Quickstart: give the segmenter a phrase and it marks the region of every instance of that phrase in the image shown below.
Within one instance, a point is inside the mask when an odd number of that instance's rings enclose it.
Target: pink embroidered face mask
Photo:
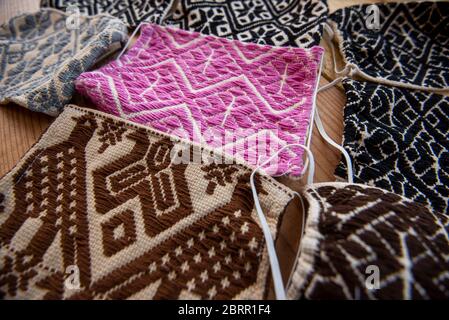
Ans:
[[[143,27],[140,37],[134,46],[125,55],[96,71],[83,73],[76,81],[76,89],[89,98],[101,110],[129,120],[150,126],[158,130],[210,146],[243,159],[253,166],[259,163],[287,144],[305,144],[317,83],[317,73],[323,51],[322,47],[314,47],[308,50],[297,48],[281,48],[252,44],[176,29],[147,24]],[[298,148],[282,155],[266,172],[275,175],[290,173],[298,176],[302,171],[302,150]]]

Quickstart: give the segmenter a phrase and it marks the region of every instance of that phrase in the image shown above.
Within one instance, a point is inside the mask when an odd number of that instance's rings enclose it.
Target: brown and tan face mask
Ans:
[[[260,299],[267,296],[269,263],[263,233],[256,212],[249,182],[252,169],[240,164],[213,164],[175,163],[171,156],[180,142],[175,142],[168,136],[106,114],[69,105],[13,170],[0,180],[0,294],[3,298],[50,299],[133,299],[190,298],[223,299],[239,298]],[[286,205],[293,197],[293,193],[267,176],[256,175],[255,182],[261,204],[272,235],[276,235],[280,217]]]

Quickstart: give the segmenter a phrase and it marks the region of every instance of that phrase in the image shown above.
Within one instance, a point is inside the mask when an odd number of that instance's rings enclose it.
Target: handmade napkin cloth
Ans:
[[[367,8],[371,5],[357,5],[338,10],[330,16],[330,22],[333,27],[340,50],[345,63],[353,68],[357,74],[367,80],[391,85],[407,87],[417,89],[445,90],[449,89],[449,2],[420,2],[418,3],[393,3],[377,4],[379,15],[379,30],[370,28],[373,24],[366,22],[374,22],[374,13]]]
[[[35,13],[16,16],[0,27],[0,58],[2,62],[0,66],[0,104],[12,102],[32,110],[42,112],[51,115],[57,115],[70,100],[74,92],[74,81],[82,72],[87,70],[104,56],[119,48],[121,43],[127,39],[127,31],[125,25],[118,20],[110,16],[80,17],[78,31],[66,29],[67,15],[60,11],[49,9],[43,9]]]
[[[278,46],[290,46],[308,48],[320,43],[323,27],[328,15],[327,0],[221,0],[213,1],[179,0],[163,24],[169,24],[184,29],[249,42]]]
[[[356,181],[385,189],[422,203],[432,210],[449,214],[449,97],[425,92],[387,86],[345,79],[343,83],[346,93],[347,100],[344,112],[344,132],[343,145],[350,155],[353,161],[354,177]],[[337,176],[346,177],[346,164],[342,160],[336,171]]]
[[[70,5],[74,5],[78,7],[81,13],[89,15],[95,15],[101,13],[108,13],[120,19],[129,27],[136,27],[142,22],[160,23],[170,10],[175,0],[91,0],[83,0],[79,1],[71,0],[41,0],[41,7],[51,7],[65,11]]]
[[[304,144],[307,134],[312,107],[316,93],[317,71],[323,51],[320,46],[311,49],[279,48],[246,43],[173,28],[168,28],[150,24],[144,26],[140,37],[131,50],[118,61],[112,62],[96,71],[83,73],[76,81],[77,90],[89,98],[101,110],[199,143],[206,144],[239,157],[254,165],[271,155],[288,142]],[[302,150],[298,148],[284,155],[267,170],[273,174],[284,174],[290,167],[293,174],[300,174],[302,169]]]
[[[449,230],[449,216],[429,211],[426,207],[400,196],[381,189],[364,185],[338,183],[321,183],[308,186],[303,193],[308,209],[304,235],[301,240],[302,248],[288,290],[288,297],[294,299],[300,298],[315,299],[440,299],[449,297],[449,262],[448,258],[449,250],[448,234]]]
[[[6,299],[197,299],[261,299],[267,295],[269,263],[263,235],[255,209],[249,181],[251,169],[227,157],[229,165],[217,162],[192,162],[194,152],[210,155],[209,151],[147,128],[100,112],[69,105],[12,171],[0,180],[0,292]],[[281,215],[293,195],[291,191],[268,176],[257,175],[257,188],[271,232],[275,238]]]

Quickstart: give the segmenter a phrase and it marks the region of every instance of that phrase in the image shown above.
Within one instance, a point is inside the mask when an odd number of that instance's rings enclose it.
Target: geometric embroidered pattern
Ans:
[[[398,194],[423,204],[433,211],[449,214],[449,97],[402,88],[389,87],[382,85],[345,79],[343,83],[346,92],[347,100],[344,112],[344,119],[345,123],[343,145],[351,156],[353,162],[354,176],[356,182],[369,184]],[[346,165],[343,159],[336,171],[336,175],[346,178]]]
[[[309,186],[303,193],[309,205],[304,235],[301,239],[302,250],[292,277],[292,284],[288,289],[288,297],[294,299],[304,298],[311,299],[447,299],[449,295],[449,216],[432,212],[423,206],[400,196],[381,189],[358,184],[336,183],[320,183]],[[367,277],[378,274],[378,281],[372,281]],[[367,284],[377,286],[369,290]]]
[[[139,40],[119,61],[114,61],[95,71],[83,73],[75,82],[76,89],[91,100],[101,110],[149,126],[155,129],[205,144],[241,158],[254,165],[273,154],[284,145],[290,143],[303,144],[307,135],[317,79],[317,71],[323,50],[320,46],[309,49],[264,46],[232,40],[171,28],[148,24],[143,27]],[[278,162],[266,170],[273,174],[282,174],[288,171],[294,174],[300,174],[302,169],[302,149],[296,148],[278,158]]]
[[[107,13],[122,20],[127,26],[132,27],[138,26],[140,22],[148,22],[160,24],[170,9],[174,1],[175,0],[101,0],[80,0],[76,1],[72,0],[41,0],[41,7],[52,7],[64,11],[66,11],[69,5],[75,5],[78,7],[81,14],[92,15],[96,15],[102,13]]]
[[[235,162],[225,166],[211,162],[202,164],[173,162],[172,157],[179,149],[192,146],[150,129],[103,113],[68,105],[61,114],[13,170],[0,180],[0,297],[11,299],[197,299],[261,299],[267,296],[269,263],[263,235],[254,206],[249,180],[251,169]],[[255,181],[271,233],[276,237],[278,224],[285,207],[293,197],[292,192],[267,176],[257,175]],[[70,268],[78,270],[76,281],[70,278]],[[115,128],[115,134],[110,136],[104,128]]]
[[[328,8],[326,0],[260,0],[256,1],[248,0],[222,0],[214,1],[180,0],[165,20],[163,24],[172,25],[187,30],[248,42],[277,46],[287,46],[309,48],[320,43],[323,26],[327,18]]]
[[[37,13],[20,15],[13,18],[6,24],[0,27],[0,91],[0,104],[12,102],[32,110],[41,112],[54,116],[60,113],[65,104],[69,102],[74,92],[74,81],[77,76],[90,68],[105,55],[119,48],[120,43],[127,40],[127,31],[125,26],[120,20],[107,16],[81,17],[77,37],[74,30],[67,30],[66,25],[67,14],[51,9],[43,9]]]
[[[449,2],[419,2],[415,3],[394,3],[378,4],[379,14],[379,30],[368,28],[366,24],[372,14],[367,9],[369,5],[358,5],[341,9],[332,14],[330,18],[337,36],[342,56],[346,63],[357,67],[360,75],[367,80],[398,86],[403,86],[418,89],[449,89]]]

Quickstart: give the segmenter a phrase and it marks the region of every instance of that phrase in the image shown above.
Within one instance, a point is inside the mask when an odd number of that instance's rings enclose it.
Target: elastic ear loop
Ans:
[[[330,144],[341,151],[345,157],[347,168],[348,182],[353,184],[353,177],[352,164],[351,159],[349,155],[343,147],[335,143],[327,134],[324,129],[323,125],[319,116],[318,110],[317,108],[317,113],[315,118],[315,122],[322,137]],[[294,261],[295,261],[286,286],[288,289],[291,285],[292,279],[298,263],[299,257],[302,251],[303,241],[302,242],[305,229],[305,207],[303,199],[296,191],[295,194],[299,197],[301,204],[303,212],[302,219],[302,224],[300,242],[298,250]],[[314,164],[314,160],[313,155],[310,159],[310,163]],[[313,183],[308,178],[308,185]],[[310,157],[312,153],[307,152],[308,156]]]
[[[324,25],[324,35],[323,37],[328,44],[331,49],[331,53],[332,57],[334,73],[337,75],[341,75],[329,83],[320,87],[317,92],[320,92],[326,90],[334,86],[338,83],[345,77],[348,75],[352,77],[356,73],[356,69],[353,65],[349,64],[345,65],[344,69],[338,70],[337,69],[336,54],[335,49],[334,42],[333,44],[334,33],[332,29],[327,22]]]
[[[256,210],[260,221],[267,246],[268,253],[276,297],[279,300],[285,300],[286,296],[279,265],[274,243],[269,226],[261,207],[257,193],[257,190],[254,181],[254,177],[257,171],[271,161],[287,148],[294,147],[299,147],[306,151],[308,158],[310,159],[309,164],[309,168],[307,180],[307,184],[312,184],[315,168],[315,164],[312,152],[306,146],[299,144],[288,144],[280,149],[266,161],[254,169],[250,177],[250,183]],[[303,214],[303,219],[301,237],[304,231],[305,218]],[[293,193],[299,197],[302,200],[300,196],[297,192]]]
[[[321,121],[318,110],[316,110],[315,123],[321,136],[326,140],[326,142],[332,146],[340,151],[343,155],[346,161],[347,165],[347,178],[349,183],[353,183],[353,171],[352,162],[351,158],[348,153],[342,146],[338,144],[328,136]]]
[[[347,165],[347,178],[349,183],[353,183],[353,171],[352,162],[351,158],[346,150],[340,145],[336,143],[333,139],[329,137],[325,129],[320,117],[318,107],[316,107],[315,110],[315,115],[314,120],[318,130],[320,134],[328,144],[339,150],[343,155],[346,161]],[[324,85],[317,91],[319,92],[326,89]],[[323,60],[321,60],[320,69],[320,75],[322,70]]]

